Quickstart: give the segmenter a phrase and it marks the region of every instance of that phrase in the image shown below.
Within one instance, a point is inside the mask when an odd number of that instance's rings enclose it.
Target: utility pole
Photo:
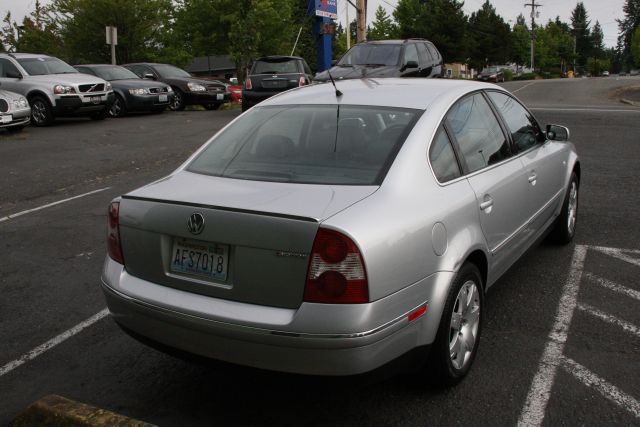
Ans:
[[[349,8],[349,4],[347,4],[345,8],[346,17],[347,25],[347,50],[349,50],[351,46],[351,34],[350,29],[351,29],[350,25],[348,9]]]
[[[366,40],[366,0],[356,0],[357,22],[357,33],[356,31],[357,39],[357,44]]]
[[[531,0],[531,3],[527,3],[523,6],[527,7],[531,7],[531,63],[531,67],[532,71],[535,69],[534,64],[535,42],[535,25],[536,9],[542,5],[536,4],[536,0]]]

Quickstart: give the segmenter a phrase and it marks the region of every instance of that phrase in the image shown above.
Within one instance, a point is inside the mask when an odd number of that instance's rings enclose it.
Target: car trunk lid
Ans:
[[[159,284],[209,296],[248,303],[289,308],[298,307],[302,300],[310,251],[320,222],[375,192],[377,186],[335,186],[263,182],[214,177],[184,171],[123,196],[120,209],[120,230],[126,268],[131,275]],[[184,265],[190,263],[191,252],[209,253],[220,271],[207,276],[184,271]],[[195,235],[190,231],[189,222],[194,213],[202,216],[204,227]]]

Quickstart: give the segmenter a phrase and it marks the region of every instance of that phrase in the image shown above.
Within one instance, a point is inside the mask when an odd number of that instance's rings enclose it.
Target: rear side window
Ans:
[[[452,107],[447,116],[447,122],[457,141],[470,173],[488,166],[499,162],[511,156],[509,144],[493,112],[484,97],[480,93],[463,98]]]
[[[534,118],[520,103],[510,96],[502,93],[490,91],[488,95],[504,119],[511,134],[517,151],[520,152],[525,151],[538,143],[543,143],[546,139],[544,135],[540,130],[539,126]]]
[[[440,53],[434,45],[430,43],[425,43],[426,47],[428,48],[432,55],[436,60],[436,61],[440,61],[441,59]]]
[[[423,43],[417,43],[417,48],[421,57],[423,58],[422,62],[426,64],[432,64],[434,61],[430,53],[427,49],[425,44]]]
[[[439,182],[443,183],[452,180],[461,176],[461,171],[450,140],[444,129],[440,127],[429,149],[429,158],[434,172]]]
[[[253,69],[252,74],[271,74],[294,73],[299,73],[300,71],[297,65],[297,61],[293,60],[279,61],[262,61],[258,60],[254,65]]]
[[[339,107],[335,105],[281,105],[275,106],[255,107],[214,139],[208,146],[188,167],[189,171],[210,175],[239,179],[280,182],[349,185],[379,185],[382,181],[402,144],[422,111],[408,109],[343,105]]]

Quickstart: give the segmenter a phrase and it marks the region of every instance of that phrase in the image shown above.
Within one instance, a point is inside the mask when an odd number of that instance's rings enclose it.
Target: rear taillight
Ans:
[[[252,90],[252,82],[250,78],[247,78],[245,81],[245,89],[250,90]]]
[[[299,80],[299,86],[303,86],[307,84],[306,79],[304,76],[301,76]]]
[[[124,261],[120,238],[119,227],[119,202],[113,202],[109,205],[108,216],[107,235],[108,255],[115,261],[124,265]]]
[[[316,234],[310,258],[304,295],[304,302],[340,304],[365,303],[369,302],[368,282],[361,253],[353,241],[342,233],[332,230],[320,228]]]

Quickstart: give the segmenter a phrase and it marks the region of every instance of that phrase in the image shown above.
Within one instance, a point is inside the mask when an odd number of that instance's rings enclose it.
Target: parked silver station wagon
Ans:
[[[129,333],[154,346],[265,369],[316,375],[353,375],[373,370],[405,355],[421,363],[433,378],[452,385],[468,372],[478,348],[486,291],[529,247],[546,233],[562,244],[573,238],[576,224],[580,165],[567,128],[550,124],[544,131],[529,111],[512,95],[494,84],[446,80],[364,79],[302,87],[268,99],[227,125],[172,174],[114,200],[109,207],[108,251],[101,282],[113,319]]]

